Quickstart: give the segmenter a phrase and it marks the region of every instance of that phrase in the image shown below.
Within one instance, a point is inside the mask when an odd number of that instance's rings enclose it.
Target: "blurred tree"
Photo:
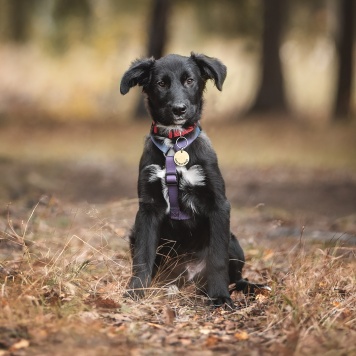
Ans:
[[[261,32],[261,23],[260,19],[261,5],[261,0],[194,0],[194,7],[200,30],[202,31],[204,35],[219,35],[228,38],[244,37],[257,38]],[[180,0],[180,2],[185,2],[192,3],[189,0]]]
[[[171,0],[153,0],[152,4],[150,20],[148,34],[148,38],[147,53],[148,57],[152,56],[157,59],[163,56],[164,50],[167,40],[167,28],[171,7]],[[139,120],[143,119],[146,115],[146,111],[143,97],[141,95],[136,109],[135,118]]]
[[[335,13],[337,17],[336,20],[336,36],[335,41],[339,64],[338,65],[338,77],[336,95],[334,109],[334,121],[344,121],[350,119],[351,92],[352,90],[353,66],[353,51],[355,12],[355,4],[354,0],[337,0],[336,4],[337,8]]]
[[[55,0],[53,11],[53,16],[57,29],[55,33],[54,39],[57,50],[62,51],[66,50],[72,40],[83,40],[83,38],[87,37],[90,30],[92,15],[91,0]]]
[[[11,41],[19,43],[25,42],[29,38],[30,34],[29,30],[31,21],[31,8],[32,4],[31,1],[25,0],[2,0],[0,4],[1,20],[1,28],[2,36],[4,40]]]
[[[167,40],[167,26],[169,18],[170,11],[171,5],[171,0],[154,0],[153,3],[151,18],[151,22],[149,28],[148,48],[147,50],[148,56],[152,56],[156,58],[162,57]]]
[[[262,69],[261,82],[256,99],[249,113],[282,113],[287,111],[284,86],[284,81],[279,53],[281,39],[284,21],[286,13],[286,5],[287,0],[262,0],[263,8],[263,21],[264,23],[262,39]]]
[[[301,41],[306,41],[310,43],[316,38],[320,36],[324,36],[327,29],[327,1],[323,0],[288,0],[288,11],[290,15],[288,19],[288,30],[298,36]]]

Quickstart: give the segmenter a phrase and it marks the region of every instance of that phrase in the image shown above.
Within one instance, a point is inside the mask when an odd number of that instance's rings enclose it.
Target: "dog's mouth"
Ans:
[[[184,125],[187,120],[187,119],[180,116],[180,117],[173,118],[175,119],[173,121],[174,125]]]

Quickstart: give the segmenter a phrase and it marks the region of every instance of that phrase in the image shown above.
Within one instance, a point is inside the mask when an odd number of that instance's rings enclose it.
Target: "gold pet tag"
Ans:
[[[189,160],[189,154],[185,151],[181,149],[182,150],[177,151],[174,155],[174,161],[177,166],[184,166],[188,164]]]

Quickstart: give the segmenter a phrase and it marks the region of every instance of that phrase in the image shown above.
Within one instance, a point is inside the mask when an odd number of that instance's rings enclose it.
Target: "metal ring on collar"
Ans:
[[[183,136],[181,136],[177,138],[176,142],[176,146],[181,150],[182,150],[187,147],[189,143],[187,138]],[[179,139],[184,139],[186,144],[185,145],[184,147],[179,146]]]

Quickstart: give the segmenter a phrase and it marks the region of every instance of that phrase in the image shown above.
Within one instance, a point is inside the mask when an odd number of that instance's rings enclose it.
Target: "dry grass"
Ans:
[[[74,210],[53,200],[43,200],[31,211],[10,207],[8,216],[4,211],[0,222],[6,226],[1,236],[0,356],[18,352],[33,355],[50,352],[57,356],[73,349],[78,354],[139,354],[179,354],[185,352],[211,354],[218,352],[226,354],[248,354],[252,351],[267,354],[320,354],[328,351],[334,354],[351,354],[356,351],[354,341],[356,334],[355,251],[353,247],[311,243],[304,240],[302,232],[299,241],[286,241],[283,237],[274,241],[248,239],[249,243],[243,242],[247,256],[246,275],[252,279],[267,281],[274,290],[268,295],[258,295],[256,300],[247,299],[241,294],[233,295],[238,310],[213,310],[206,306],[204,298],[197,296],[191,286],[181,291],[153,286],[147,293],[147,297],[138,303],[123,299],[122,294],[130,273],[127,241],[125,237],[134,216],[136,201],[129,201],[94,208],[87,206]]]

